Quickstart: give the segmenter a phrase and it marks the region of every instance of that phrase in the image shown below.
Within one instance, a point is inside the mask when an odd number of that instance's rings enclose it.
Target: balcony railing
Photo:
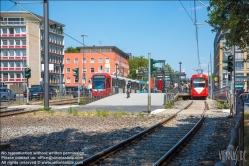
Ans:
[[[0,82],[25,82],[28,80],[25,78],[2,78],[4,79],[0,78]]]
[[[26,60],[26,56],[0,56],[0,60]]]

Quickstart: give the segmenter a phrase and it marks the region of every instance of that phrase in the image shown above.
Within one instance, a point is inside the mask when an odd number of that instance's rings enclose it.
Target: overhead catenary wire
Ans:
[[[34,15],[34,14],[22,6],[21,6],[19,2],[16,2],[12,0],[8,0],[14,3],[15,5],[8,10],[8,11],[12,8],[17,5],[18,6],[22,9],[26,11],[33,16],[39,19],[41,24],[42,21],[43,23],[43,20]],[[91,47],[84,44],[76,39],[69,35],[64,32],[63,33],[63,34],[79,43],[85,47],[88,48],[86,47]],[[100,54],[111,59],[119,61],[120,60],[111,57],[105,54],[104,54],[97,50],[93,48],[93,49],[95,52]],[[40,37],[32,35],[33,36],[39,38],[40,38]],[[91,58],[89,56],[85,56],[87,57]],[[5,14],[7,12],[6,10]],[[29,35],[31,35],[30,33]]]
[[[179,1],[189,17],[194,24],[196,30],[195,31],[197,46],[197,50],[198,64],[199,69],[201,69],[201,66],[199,54],[199,49],[198,34],[197,19],[196,12],[196,5],[195,0],[194,1],[194,12],[195,20],[191,19],[193,18],[191,17],[182,3],[181,0],[179,0]]]

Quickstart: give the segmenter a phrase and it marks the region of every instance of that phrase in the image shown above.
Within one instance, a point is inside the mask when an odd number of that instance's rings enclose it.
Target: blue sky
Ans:
[[[161,60],[166,60],[174,70],[179,71],[180,66],[178,62],[182,61],[181,69],[185,69],[188,77],[195,73],[198,66],[197,44],[196,42],[195,27],[193,23],[179,1],[116,1],[56,1],[49,1],[49,18],[65,25],[64,32],[82,43],[81,33],[89,35],[85,39],[85,45],[89,46],[96,45],[115,46],[127,53],[137,56],[142,55],[147,58],[150,51],[152,59]],[[201,65],[207,74],[208,63],[210,62],[210,51],[213,58],[213,41],[216,34],[211,32],[212,27],[208,26],[204,26],[198,29],[199,41],[199,53]],[[208,20],[206,7],[196,1],[197,23],[203,23]],[[30,11],[43,16],[43,3],[33,3],[31,4],[19,4]],[[1,2],[1,11],[5,11],[10,9],[10,11],[24,11],[18,6],[11,8],[15,3],[5,0]],[[194,0],[190,1],[182,1],[182,3],[194,21]],[[82,46],[82,44],[65,36],[65,48],[71,46],[75,47]],[[208,5],[208,0],[203,2]],[[16,1],[18,2],[28,2],[27,1]]]

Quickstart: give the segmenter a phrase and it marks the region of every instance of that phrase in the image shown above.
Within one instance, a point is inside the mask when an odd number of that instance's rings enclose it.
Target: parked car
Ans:
[[[15,92],[14,92],[7,88],[3,87],[1,87],[0,90],[0,98],[2,101],[7,100],[16,100],[16,96]]]
[[[83,96],[84,93],[84,96],[88,96],[91,92],[90,90],[85,87],[80,87],[80,96]],[[75,87],[73,92],[73,96],[74,98],[78,97],[78,87]]]
[[[44,93],[45,93],[44,87],[37,87],[39,86],[35,87],[29,88],[29,97],[31,100],[34,99],[43,99],[45,95]],[[57,96],[57,93],[55,89],[54,88],[50,88],[49,91],[49,99],[51,99],[53,97]],[[27,97],[27,93],[26,90],[27,92],[26,88],[23,92],[24,97]]]

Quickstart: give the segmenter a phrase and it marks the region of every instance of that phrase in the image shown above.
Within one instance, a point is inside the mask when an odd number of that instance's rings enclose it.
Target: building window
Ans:
[[[16,39],[15,41],[15,45],[20,45],[20,40]]]
[[[26,56],[26,50],[22,50],[22,56]]]
[[[16,78],[21,78],[21,73],[16,73]]]
[[[70,59],[67,59],[66,62],[68,64],[70,64]]]
[[[90,63],[94,63],[94,58],[91,58],[90,61]]]
[[[3,73],[3,78],[7,78],[8,80],[8,73]]]
[[[102,58],[99,58],[98,61],[98,63],[102,63]]]
[[[91,73],[94,73],[94,68],[91,68]]]
[[[70,68],[67,68],[66,73],[70,73]]]
[[[21,33],[26,33],[26,27],[22,27],[21,29]]]
[[[20,28],[18,27],[19,28],[15,28],[15,34],[20,34]]]
[[[71,77],[67,77],[66,82],[67,83],[71,83],[70,78]]]
[[[22,40],[22,45],[26,45],[26,40]]]
[[[8,51],[6,50],[2,50],[3,57],[4,56],[8,56]]]
[[[14,62],[9,62],[10,66],[10,67],[14,67]]]
[[[235,68],[238,69],[243,69],[244,67],[244,62],[235,62]]]
[[[8,44],[7,40],[2,40],[2,44],[4,45],[8,45]]]
[[[7,28],[2,28],[2,30],[3,34],[7,34]]]
[[[21,67],[21,62],[17,61],[14,63],[16,63],[16,67]]]
[[[106,59],[105,63],[108,64],[109,64],[109,58],[106,58]]]
[[[86,58],[83,58],[83,62],[81,63],[86,63]]]
[[[83,68],[83,71],[81,72],[86,73],[86,68]]]
[[[78,64],[78,58],[75,58],[74,61],[75,64]]]
[[[102,66],[98,68],[98,72],[102,72]]]
[[[106,67],[105,70],[106,73],[109,73],[110,72],[109,68]]]
[[[14,78],[14,73],[9,73],[10,77],[10,78]]]
[[[74,78],[74,82],[77,83],[78,83],[78,79],[76,78]]]
[[[14,56],[14,50],[9,50],[9,54],[10,56]]]
[[[9,34],[14,34],[14,28],[9,28]]]
[[[10,39],[9,41],[9,45],[14,45],[14,39]]]
[[[8,62],[4,61],[2,61],[2,67],[8,67]]]

